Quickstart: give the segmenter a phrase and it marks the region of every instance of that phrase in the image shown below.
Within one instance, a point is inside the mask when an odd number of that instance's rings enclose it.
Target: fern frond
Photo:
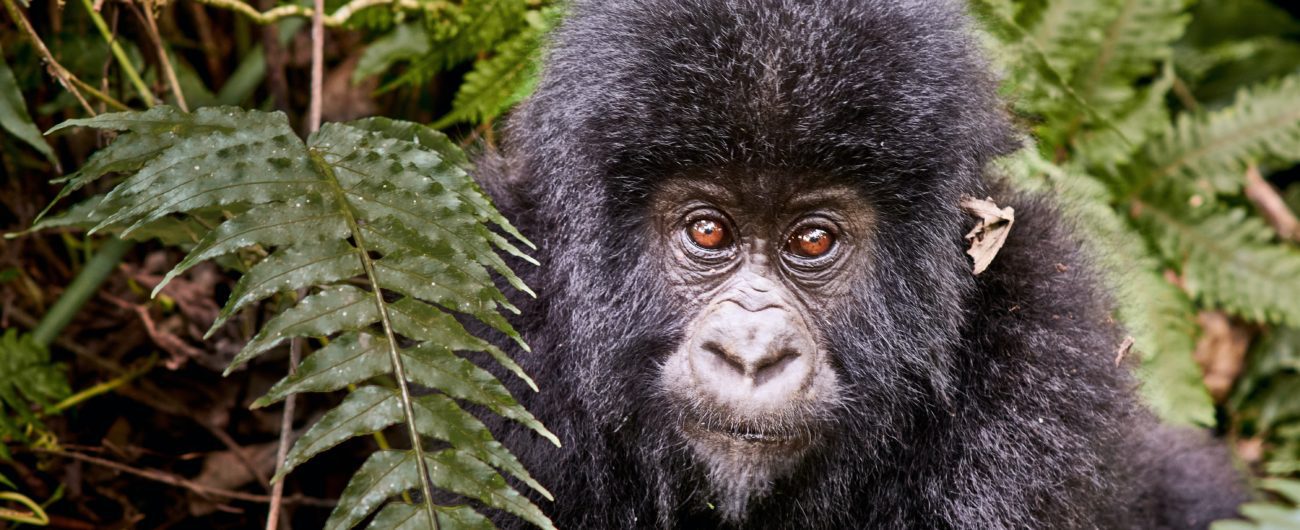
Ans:
[[[28,335],[10,327],[0,337],[0,438],[26,439],[22,424],[38,424],[39,420],[32,410],[32,406],[47,407],[69,395],[71,391],[63,365],[53,362],[47,349],[39,344]],[[9,455],[3,443],[0,443],[0,459],[8,459]]]
[[[1093,2],[1079,2],[1067,0],[1050,0],[1025,24],[1030,38],[1043,52],[1048,62],[1058,71],[1067,74],[1067,81],[1089,57],[1095,56],[1101,42],[1105,37],[1103,29],[1118,13],[1122,0],[1105,0]]]
[[[1061,167],[1044,160],[1035,147],[1031,146],[1000,161],[999,166],[1020,188],[1052,193],[1089,247],[1100,269],[1113,272],[1105,277],[1116,298],[1118,319],[1135,339],[1133,350],[1141,357],[1142,395],[1155,412],[1165,421],[1189,425],[1212,425],[1215,421],[1213,404],[1202,382],[1201,371],[1193,359],[1197,329],[1194,323],[1195,311],[1191,299],[1163,277],[1159,260],[1142,241],[1141,234],[1109,204],[1109,195],[1104,185],[1075,165]]]
[[[495,48],[492,57],[477,61],[472,71],[467,73],[453,101],[451,111],[431,126],[441,128],[457,122],[466,121],[478,124],[500,115],[531,93],[537,82],[539,48],[543,37],[549,30],[555,18],[556,9],[550,8],[542,12],[529,12],[529,25]]]
[[[1134,141],[1114,132],[1122,127],[1116,121],[1133,115],[1139,80],[1150,75],[1162,61],[1167,61],[1172,54],[1170,46],[1182,33],[1189,19],[1185,12],[1186,0],[1109,0],[1098,2],[1058,1],[1048,3],[1037,18],[1032,37],[1075,94],[1093,112],[1083,116],[1059,94],[1064,90],[1049,79],[1031,74],[1037,69],[1020,69],[1030,76],[1016,81],[1029,87],[1020,104],[1021,108],[1045,119],[1036,132],[1049,143],[1062,145],[1074,142],[1075,136],[1090,128],[1109,132],[1131,146]]]
[[[1101,127],[1082,131],[1074,137],[1076,161],[1085,166],[1105,169],[1107,173],[1114,173],[1117,167],[1132,160],[1133,156],[1149,139],[1163,131],[1170,119],[1165,99],[1173,85],[1176,78],[1172,64],[1165,63],[1160,77],[1150,84],[1138,90],[1130,100],[1110,112],[1114,116],[1113,127]]]
[[[1180,115],[1175,125],[1149,145],[1140,164],[1131,170],[1125,189],[1119,190],[1125,197],[1135,197],[1151,188],[1155,184],[1171,180],[1194,184],[1222,193],[1233,193],[1239,190],[1244,182],[1244,171],[1251,162],[1289,164],[1300,161],[1300,76],[1291,76],[1276,82],[1240,91],[1232,106],[1208,113],[1189,113]]]
[[[488,50],[524,25],[528,4],[527,0],[480,0],[449,7],[434,17],[425,19],[425,29],[430,39],[428,50],[423,56],[411,61],[405,73],[381,87],[380,92],[387,91],[400,86],[422,83],[438,72],[444,71],[475,57],[481,50]]]
[[[544,514],[499,475],[503,471],[549,498],[549,494],[456,400],[477,404],[530,428],[558,445],[558,439],[522,407],[493,375],[454,352],[481,350],[532,385],[521,369],[500,349],[468,332],[452,313],[473,317],[522,344],[521,338],[499,312],[516,311],[494,283],[494,275],[531,294],[497,253],[525,254],[496,230],[531,246],[495,209],[466,172],[464,155],[440,133],[423,126],[380,118],[325,125],[304,143],[294,135],[284,114],[206,107],[190,115],[161,107],[143,113],[108,114],[62,124],[129,131],[119,139],[145,145],[112,151],[77,179],[94,179],[115,161],[112,153],[148,151],[130,163],[135,170],[95,205],[96,230],[121,227],[126,237],[162,219],[231,206],[239,212],[205,233],[158,288],[197,263],[256,245],[271,252],[243,275],[215,325],[265,298],[305,289],[309,294],[267,322],[231,363],[229,371],[294,337],[335,337],[254,405],[267,406],[294,392],[328,391],[355,384],[360,387],[297,441],[285,471],[343,441],[403,423],[411,436],[411,450],[378,452],[356,473],[326,526],[349,529],[396,496],[410,489],[423,490],[420,505],[384,509],[384,519],[482,523],[480,515],[433,506],[432,485],[514,514],[542,528],[554,528]],[[451,447],[431,454],[424,450],[423,438],[445,441]],[[385,373],[394,376],[396,389],[364,383]],[[440,393],[414,398],[410,386],[419,385]]]
[[[1071,80],[1079,93],[1090,105],[1104,109],[1125,104],[1133,98],[1135,82],[1151,74],[1162,61],[1167,61],[1172,55],[1171,46],[1183,33],[1190,17],[1186,12],[1188,0],[1124,0],[1104,27],[1102,39],[1088,59],[1079,64]]]
[[[1074,90],[1072,78],[1080,63],[1086,60],[1102,38],[1099,28],[1103,27],[1109,15],[1114,12],[1119,0],[1107,0],[1096,2],[1078,2],[1066,0],[1053,0],[1019,14],[1021,21],[1003,20],[1002,25],[1015,25],[1014,31],[1003,31],[1010,38],[1007,42],[1013,54],[1020,57],[1011,64],[1027,64],[1031,67],[1011,67],[1006,84],[1018,109],[1039,116],[1063,114],[1084,101]]]
[[[1222,308],[1251,321],[1296,324],[1300,323],[1300,263],[1300,249],[1273,244],[1274,231],[1262,221],[1248,214],[1244,209],[1218,210],[1210,207],[1185,213],[1174,213],[1149,204],[1139,204],[1136,208],[1136,216],[1170,265],[1180,270],[1187,291],[1205,305]]]

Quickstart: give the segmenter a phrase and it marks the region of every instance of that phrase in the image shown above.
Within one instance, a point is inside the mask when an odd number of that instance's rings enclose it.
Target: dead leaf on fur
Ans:
[[[961,205],[965,210],[979,218],[979,222],[964,238],[972,243],[966,253],[974,259],[973,274],[978,275],[988,267],[1004,244],[1014,221],[1014,209],[1010,207],[1001,208],[989,198],[979,199],[968,197],[962,200]]]

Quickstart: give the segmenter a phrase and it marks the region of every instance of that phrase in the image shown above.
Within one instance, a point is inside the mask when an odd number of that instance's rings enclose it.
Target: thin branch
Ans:
[[[385,5],[393,5],[404,11],[415,11],[438,12],[449,7],[446,2],[424,2],[417,0],[354,0],[337,9],[332,15],[325,15],[322,19],[322,24],[327,27],[339,27],[345,24],[352,15],[366,8]],[[200,3],[237,12],[262,25],[273,23],[283,18],[298,16],[307,17],[313,16],[315,9],[297,5],[283,5],[262,12],[239,0],[195,0]]]
[[[321,125],[321,100],[323,96],[323,62],[324,28],[323,22],[324,0],[314,0],[315,7],[312,17],[311,40],[311,86],[307,130],[308,134],[316,132]],[[292,421],[295,408],[296,394],[290,394],[286,399],[281,421],[279,445],[277,451],[276,470],[277,476],[284,466],[292,431]],[[266,530],[275,530],[279,524],[284,481],[279,479],[273,486],[271,494],[271,502],[266,523]],[[294,373],[301,357],[302,338],[293,338],[290,344],[289,374]],[[298,289],[296,298],[301,301],[307,294],[306,289]]]
[[[58,62],[40,38],[24,14],[12,0],[2,0],[6,10],[26,34],[46,63],[48,72],[59,81],[64,88],[75,97],[89,115],[93,116],[97,114],[87,101],[77,89],[78,84],[73,81],[77,78]]]
[[[122,71],[135,87],[146,105],[151,107],[156,103],[152,93],[132,64],[114,35],[110,30],[100,14],[95,10],[92,0],[82,0],[82,4],[86,9],[93,23],[97,27],[106,43],[108,44]]]
[[[180,85],[158,29],[154,12],[156,5],[152,0],[144,0],[142,9],[146,24],[146,28],[150,38],[154,43],[159,62],[166,77],[170,88],[177,101],[177,105],[183,112],[190,112]]]
[[[312,45],[311,52],[311,88],[307,128],[309,134],[316,132],[321,126],[321,111],[323,92],[323,49],[325,36],[323,22],[324,0],[314,0],[314,8],[312,16],[311,41]]]
[[[220,497],[257,503],[269,503],[272,497],[265,495],[253,494],[213,487],[192,481],[179,476],[161,471],[135,468],[121,463],[84,454],[54,449],[31,448],[32,451],[52,454],[82,461],[188,490],[206,497]],[[296,495],[285,500],[285,502],[309,506],[332,507],[336,505],[336,501]]]
[[[1294,241],[1300,240],[1300,222],[1274,187],[1263,178],[1255,164],[1251,164],[1248,168],[1246,174],[1245,196],[1253,203],[1281,239]]]
[[[293,426],[293,420],[296,408],[296,394],[291,394],[286,398],[281,420],[279,442],[277,451],[275,472],[277,476],[283,468],[289,447],[292,442]],[[280,526],[281,499],[283,498],[284,480],[278,480],[271,488],[271,500],[265,526],[266,530],[275,530]],[[289,375],[293,376],[301,359],[303,339],[295,336],[290,343]],[[307,289],[297,289],[297,300],[302,300],[307,294]],[[283,526],[287,528],[293,528],[286,517]]]
[[[124,111],[130,110],[130,107],[110,95],[83,81],[69,73],[69,80],[76,85],[109,106],[114,108],[115,110]],[[73,93],[80,99],[80,94]]]

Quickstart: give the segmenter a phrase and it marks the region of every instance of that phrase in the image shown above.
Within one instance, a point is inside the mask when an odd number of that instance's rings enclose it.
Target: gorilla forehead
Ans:
[[[905,174],[913,187],[928,176],[970,179],[988,158],[1009,146],[1007,126],[967,32],[965,16],[953,1],[785,0],[617,0],[604,2],[578,2],[571,20],[557,32],[544,80],[533,103],[549,133],[568,136],[608,173],[634,186],[683,166],[741,165],[825,171],[868,184],[886,184],[885,179]]]

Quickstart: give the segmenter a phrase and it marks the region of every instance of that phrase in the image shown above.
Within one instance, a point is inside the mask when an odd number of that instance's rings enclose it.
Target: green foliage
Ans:
[[[1300,319],[1300,252],[1294,243],[1281,239],[1243,194],[1247,168],[1255,164],[1266,174],[1300,163],[1300,78],[1294,62],[1265,76],[1217,78],[1213,90],[1200,91],[1197,83],[1220,71],[1227,56],[1237,61],[1265,53],[1280,54],[1288,45],[1264,45],[1259,36],[1292,44],[1287,35],[1299,26],[1284,13],[1271,8],[1253,11],[1228,1],[1204,1],[1193,10],[1185,0],[1106,0],[1092,3],[1063,0],[972,0],[976,13],[989,29],[984,39],[1005,79],[1004,89],[1020,115],[1032,124],[1038,142],[1004,166],[1014,183],[1055,193],[1095,249],[1118,294],[1118,317],[1136,338],[1148,400],[1166,420],[1211,425],[1216,415],[1192,355],[1199,331],[1194,318],[1202,310],[1224,310],[1241,321],[1267,328],[1296,325]],[[1280,424],[1261,434],[1281,448]],[[1264,34],[1240,33],[1244,27],[1261,27]],[[1236,28],[1236,36],[1225,37],[1224,25]],[[1198,94],[1217,94],[1223,98],[1198,100]],[[1283,393],[1300,402],[1294,386]]]
[[[547,34],[558,16],[558,9],[550,8],[545,10],[528,12],[528,26],[495,47],[492,57],[476,62],[472,71],[467,74],[454,99],[452,111],[435,123],[434,127],[441,128],[459,121],[481,123],[503,113],[531,93],[536,83],[538,73],[540,48],[543,36]]]
[[[1243,377],[1232,393],[1230,403],[1235,411],[1239,430],[1243,436],[1261,437],[1276,433],[1272,438],[1278,446],[1273,450],[1274,456],[1266,464],[1265,471],[1278,475],[1300,473],[1300,399],[1295,399],[1296,388],[1300,388],[1300,329],[1283,327],[1269,330],[1253,346],[1245,372],[1248,377]]]
[[[62,365],[52,362],[48,350],[33,340],[31,336],[10,328],[0,335],[0,439],[26,440],[28,436],[26,426],[40,427],[40,420],[33,411],[32,406],[46,408],[69,395],[71,391]],[[10,455],[4,445],[0,443],[0,459],[8,459]]]
[[[522,344],[521,338],[500,313],[515,310],[492,279],[500,276],[516,289],[532,294],[499,256],[498,250],[531,260],[501,233],[529,244],[497,211],[465,171],[465,156],[442,134],[421,125],[380,118],[327,124],[303,142],[295,136],[283,114],[208,107],[188,115],[167,106],[64,122],[50,132],[79,126],[120,132],[117,140],[91,157],[67,182],[71,191],[113,172],[127,176],[107,194],[78,209],[77,222],[95,222],[92,232],[114,228],[127,238],[175,219],[207,219],[208,224],[184,225],[198,236],[189,253],[154,291],[198,263],[256,246],[268,255],[247,268],[212,329],[240,310],[270,298],[306,294],[267,322],[231,363],[228,372],[295,337],[330,338],[254,405],[267,406],[299,392],[327,392],[358,385],[338,406],[326,414],[295,443],[281,476],[312,457],[347,440],[401,425],[411,435],[411,449],[376,452],[354,475],[326,526],[349,529],[379,509],[374,527],[428,527],[435,516],[440,525],[482,527],[491,525],[469,507],[436,507],[430,491],[433,486],[508,512],[542,528],[553,528],[548,518],[501,477],[503,472],[549,498],[549,494],[460,402],[472,403],[528,427],[558,445],[558,439],[517,402],[495,376],[454,352],[483,352],[532,386],[532,382],[502,350],[466,330],[453,312],[477,320]],[[437,392],[413,398],[414,384]],[[412,506],[393,499],[403,494],[418,501]],[[426,449],[426,440],[437,440],[437,450]]]
[[[355,81],[404,65],[404,70],[379,90],[386,91],[400,86],[424,83],[440,72],[447,71],[473,59],[472,68],[458,88],[451,111],[437,123],[439,128],[459,122],[483,123],[503,113],[530,93],[535,84],[543,38],[558,17],[560,8],[519,0],[473,0],[426,13],[423,19],[403,22],[369,19],[370,25],[387,29],[366,48],[353,75]]]
[[[52,163],[57,164],[57,160],[50,146],[44,140],[28,114],[26,105],[13,74],[8,65],[3,59],[3,52],[0,50],[0,128],[38,151],[48,160]]]
[[[1276,479],[1264,480],[1260,487],[1276,494],[1281,500],[1275,503],[1255,502],[1245,504],[1240,507],[1241,514],[1248,520],[1232,520],[1215,522],[1211,526],[1211,530],[1300,530],[1300,481]]]

